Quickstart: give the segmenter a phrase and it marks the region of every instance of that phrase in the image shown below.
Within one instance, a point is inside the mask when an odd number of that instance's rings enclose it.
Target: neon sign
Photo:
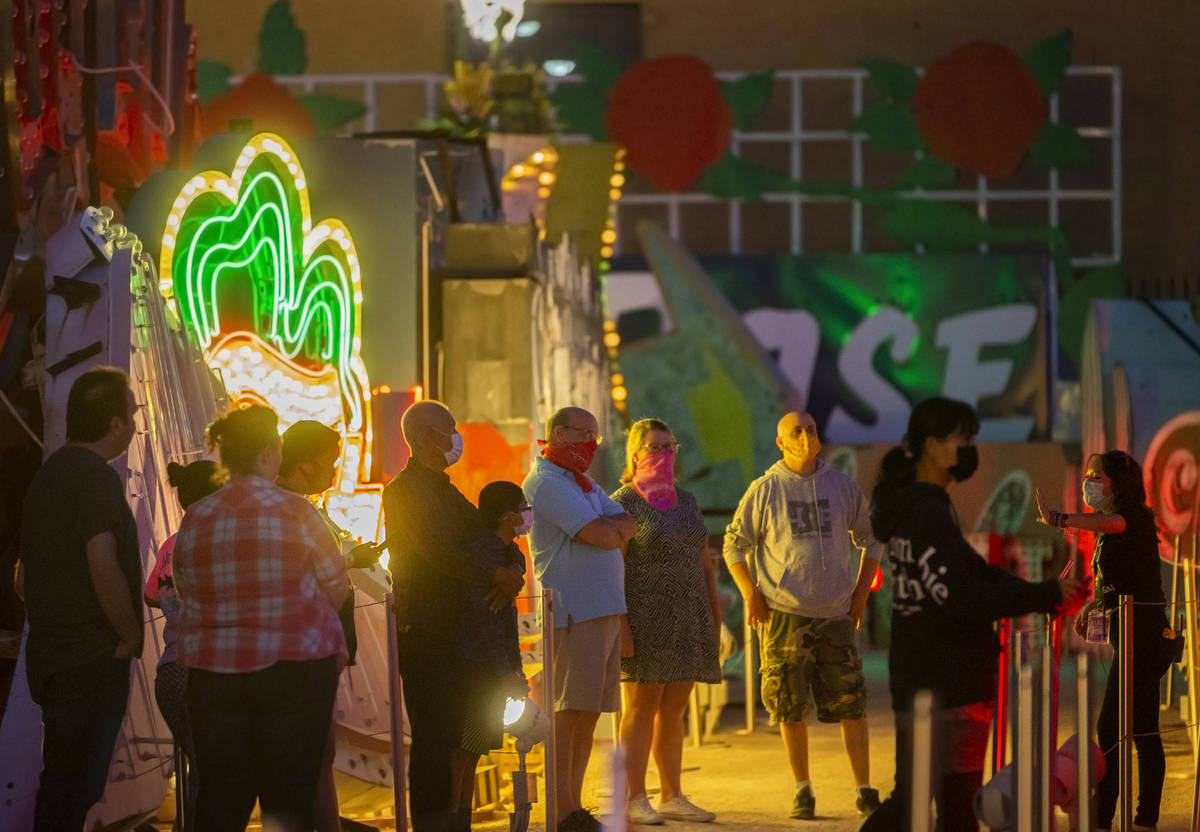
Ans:
[[[282,429],[304,418],[334,426],[344,437],[339,480],[326,500],[332,517],[354,533],[372,540],[378,533],[380,487],[369,484],[371,437],[370,386],[360,352],[363,297],[359,258],[349,229],[337,218],[313,222],[305,174],[293,149],[280,136],[265,132],[252,138],[239,154],[230,175],[216,170],[196,174],[181,188],[166,219],[160,258],[160,289],[180,315],[212,368],[219,370],[234,400],[267,403],[279,413]]]

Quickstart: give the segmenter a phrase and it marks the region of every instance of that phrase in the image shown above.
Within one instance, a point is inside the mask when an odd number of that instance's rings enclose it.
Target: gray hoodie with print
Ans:
[[[750,484],[725,532],[723,555],[727,564],[746,562],[771,609],[816,618],[831,618],[848,615],[861,556],[878,562],[884,549],[872,535],[867,500],[855,481],[820,460],[813,474],[806,477],[793,472],[781,459]]]

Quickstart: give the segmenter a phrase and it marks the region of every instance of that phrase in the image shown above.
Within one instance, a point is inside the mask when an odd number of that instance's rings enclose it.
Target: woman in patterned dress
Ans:
[[[628,792],[627,812],[632,823],[661,824],[666,819],[707,822],[716,816],[692,804],[681,791],[683,717],[694,682],[719,683],[721,679],[718,651],[720,618],[712,569],[704,550],[708,536],[695,496],[674,486],[675,458],[678,445],[668,426],[658,419],[642,419],[629,428],[623,486],[612,495],[637,522],[637,535],[627,544],[625,586],[628,611],[623,632],[621,660],[624,704],[619,734],[626,765]],[[647,799],[645,781],[650,752],[654,755],[661,782],[660,803],[656,812]]]

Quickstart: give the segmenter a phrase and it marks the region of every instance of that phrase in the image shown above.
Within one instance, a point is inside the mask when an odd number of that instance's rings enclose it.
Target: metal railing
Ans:
[[[1098,161],[1107,174],[1107,188],[1062,188],[1058,170],[1048,170],[1046,187],[1005,189],[989,183],[985,177],[977,177],[972,187],[915,192],[917,198],[970,204],[981,219],[987,220],[996,204],[1044,203],[1049,226],[1060,227],[1063,205],[1105,203],[1108,210],[1107,250],[1076,253],[1071,264],[1080,268],[1116,264],[1122,258],[1122,162],[1122,74],[1117,66],[1077,66],[1066,69],[1068,79],[1095,78],[1108,80],[1109,116],[1107,123],[1075,125],[1082,138],[1108,140],[1108,158]],[[858,189],[866,184],[864,149],[867,135],[846,129],[816,129],[807,125],[805,87],[808,83],[838,81],[848,84],[852,119],[862,112],[869,75],[859,68],[777,70],[774,81],[787,90],[788,129],[738,130],[733,133],[731,149],[736,155],[752,144],[786,144],[789,156],[787,174],[798,181],[805,175],[803,146],[816,142],[840,142],[850,144],[850,184]],[[411,128],[414,116],[436,117],[446,76],[435,73],[372,73],[368,74],[319,74],[276,77],[278,82],[310,92],[323,88],[357,88],[368,110],[361,121],[347,129],[369,132]],[[685,205],[726,205],[729,244],[727,254],[743,254],[744,203],[740,200],[722,200],[705,193],[625,193],[618,202],[618,222],[623,208],[662,208],[669,233],[678,240],[685,234]],[[767,194],[764,201],[788,205],[788,251],[795,254],[805,253],[804,208],[808,203],[845,199],[797,194]],[[382,92],[399,88],[408,90],[420,102],[421,112],[385,113],[380,105]],[[868,253],[862,202],[852,201],[850,208],[849,254]],[[1049,100],[1049,119],[1057,123],[1062,106],[1059,93]],[[550,86],[580,81],[579,77],[550,79]],[[737,80],[746,73],[720,72],[721,80]],[[622,254],[620,238],[614,247],[615,254]],[[986,243],[979,250],[986,254]]]

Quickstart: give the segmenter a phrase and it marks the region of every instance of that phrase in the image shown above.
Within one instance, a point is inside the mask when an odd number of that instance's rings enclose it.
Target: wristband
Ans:
[[[1059,512],[1058,518],[1058,522],[1059,528],[1066,529],[1068,526],[1067,519],[1068,517],[1067,513]]]

